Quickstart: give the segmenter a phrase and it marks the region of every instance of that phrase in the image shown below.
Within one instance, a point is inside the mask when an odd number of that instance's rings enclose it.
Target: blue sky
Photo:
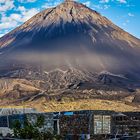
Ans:
[[[75,0],[80,2],[97,11],[108,18],[112,21],[117,25],[135,36],[139,38],[140,38],[140,0]],[[40,11],[45,9],[51,7],[55,6],[60,3],[64,1],[62,0],[0,0],[0,36],[2,36],[10,31],[20,25],[27,20]]]

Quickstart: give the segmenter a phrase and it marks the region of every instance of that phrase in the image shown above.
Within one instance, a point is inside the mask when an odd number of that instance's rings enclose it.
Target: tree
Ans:
[[[24,139],[36,139],[34,138],[38,137],[39,133],[40,133],[38,128],[34,125],[30,123],[26,118],[24,121],[23,127],[19,120],[16,120],[13,127],[14,136],[17,138]]]
[[[13,129],[14,135],[16,138],[22,139],[26,139],[41,140],[60,140],[64,139],[62,137],[58,135],[48,131],[46,132],[45,133],[43,129],[43,133],[40,128],[42,128],[44,124],[45,120],[44,116],[41,116],[41,115],[37,117],[37,121],[33,124],[30,122],[29,122],[27,118],[25,118],[24,123],[25,124],[21,124],[19,120],[16,120],[13,125]]]

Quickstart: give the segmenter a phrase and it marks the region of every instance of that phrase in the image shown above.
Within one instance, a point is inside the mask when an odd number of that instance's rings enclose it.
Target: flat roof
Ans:
[[[0,111],[0,116],[5,116],[17,114],[21,114],[34,113],[39,113],[36,109],[32,108],[1,108]]]

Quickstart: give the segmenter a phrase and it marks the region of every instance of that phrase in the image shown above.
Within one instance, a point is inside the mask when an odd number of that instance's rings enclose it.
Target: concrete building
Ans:
[[[56,115],[55,118],[57,118],[58,121],[59,119],[59,131],[60,135],[67,135],[67,139],[78,139],[79,137],[84,138],[90,139],[91,136],[95,135],[110,134],[111,132],[111,125],[112,123],[111,116],[116,114],[115,112],[111,111],[96,111],[84,110],[86,111],[82,111],[66,112],[61,112]]]
[[[112,123],[113,121],[112,128],[112,133],[116,133],[116,132],[120,134],[135,134],[140,133],[140,112],[123,112],[125,113],[120,113],[116,115],[112,116]]]
[[[35,123],[36,120],[39,115],[43,115],[45,119],[45,122],[43,128],[41,130],[54,132],[61,135],[61,136],[65,136],[65,140],[79,140],[79,138],[88,139],[94,138],[97,136],[102,136],[102,135],[106,136],[119,134],[122,135],[126,134],[131,134],[131,133],[135,135],[140,132],[140,112],[130,112],[120,113],[112,111],[98,110],[97,111],[93,110],[73,111],[65,112],[61,112],[41,113],[39,112],[34,109],[1,109],[0,112],[0,134],[3,134],[5,137],[8,133],[12,133],[13,122],[15,122],[15,120],[19,120],[22,125],[26,117],[31,123]]]
[[[40,113],[36,110],[31,108],[1,108],[0,111],[0,134],[4,136],[8,136],[6,135],[11,134],[13,133],[11,129],[12,125],[12,121],[14,121],[16,119],[20,120],[20,121],[24,118],[22,117],[26,115],[24,114],[31,113]]]
[[[45,120],[45,121],[44,125],[42,129],[44,129],[44,131],[52,131],[53,133],[54,129],[54,124],[53,117],[53,113],[41,113],[34,109],[28,108],[21,109],[17,109],[11,108],[13,109],[7,108],[5,108],[0,110],[0,134],[4,136],[9,135],[7,134],[11,134],[13,133],[12,130],[14,122],[18,120],[21,124],[24,124],[25,119],[29,119],[27,120],[34,124],[37,119],[39,115],[40,115],[44,116]]]
[[[136,136],[140,131],[140,112],[126,112],[122,113],[111,111],[96,110],[98,111],[90,110],[83,110],[83,111],[63,112],[55,113],[55,119],[57,119],[59,121],[58,126],[59,134],[67,137],[64,138],[67,140],[71,140],[76,139],[74,140],[79,140],[79,138],[88,139],[96,138],[101,139],[98,137],[102,136],[106,137],[106,138],[114,135],[119,135],[123,137],[123,135],[129,135],[132,133],[135,137],[132,139],[136,140]]]

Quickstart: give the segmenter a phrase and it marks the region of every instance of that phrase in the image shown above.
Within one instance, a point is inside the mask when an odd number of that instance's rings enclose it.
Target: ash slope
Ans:
[[[34,81],[36,82],[32,85],[40,90],[69,89],[100,89],[107,90],[108,88],[112,90],[129,89],[131,90],[137,88],[140,78],[140,71],[139,73],[140,63],[138,60],[140,59],[140,40],[131,35],[118,27],[106,18],[102,16],[97,12],[92,10],[85,6],[76,2],[68,1],[61,4],[56,7],[45,10],[36,15],[19,27],[9,33],[0,39],[0,75],[2,80],[6,78],[19,79],[25,79],[31,82]]]

